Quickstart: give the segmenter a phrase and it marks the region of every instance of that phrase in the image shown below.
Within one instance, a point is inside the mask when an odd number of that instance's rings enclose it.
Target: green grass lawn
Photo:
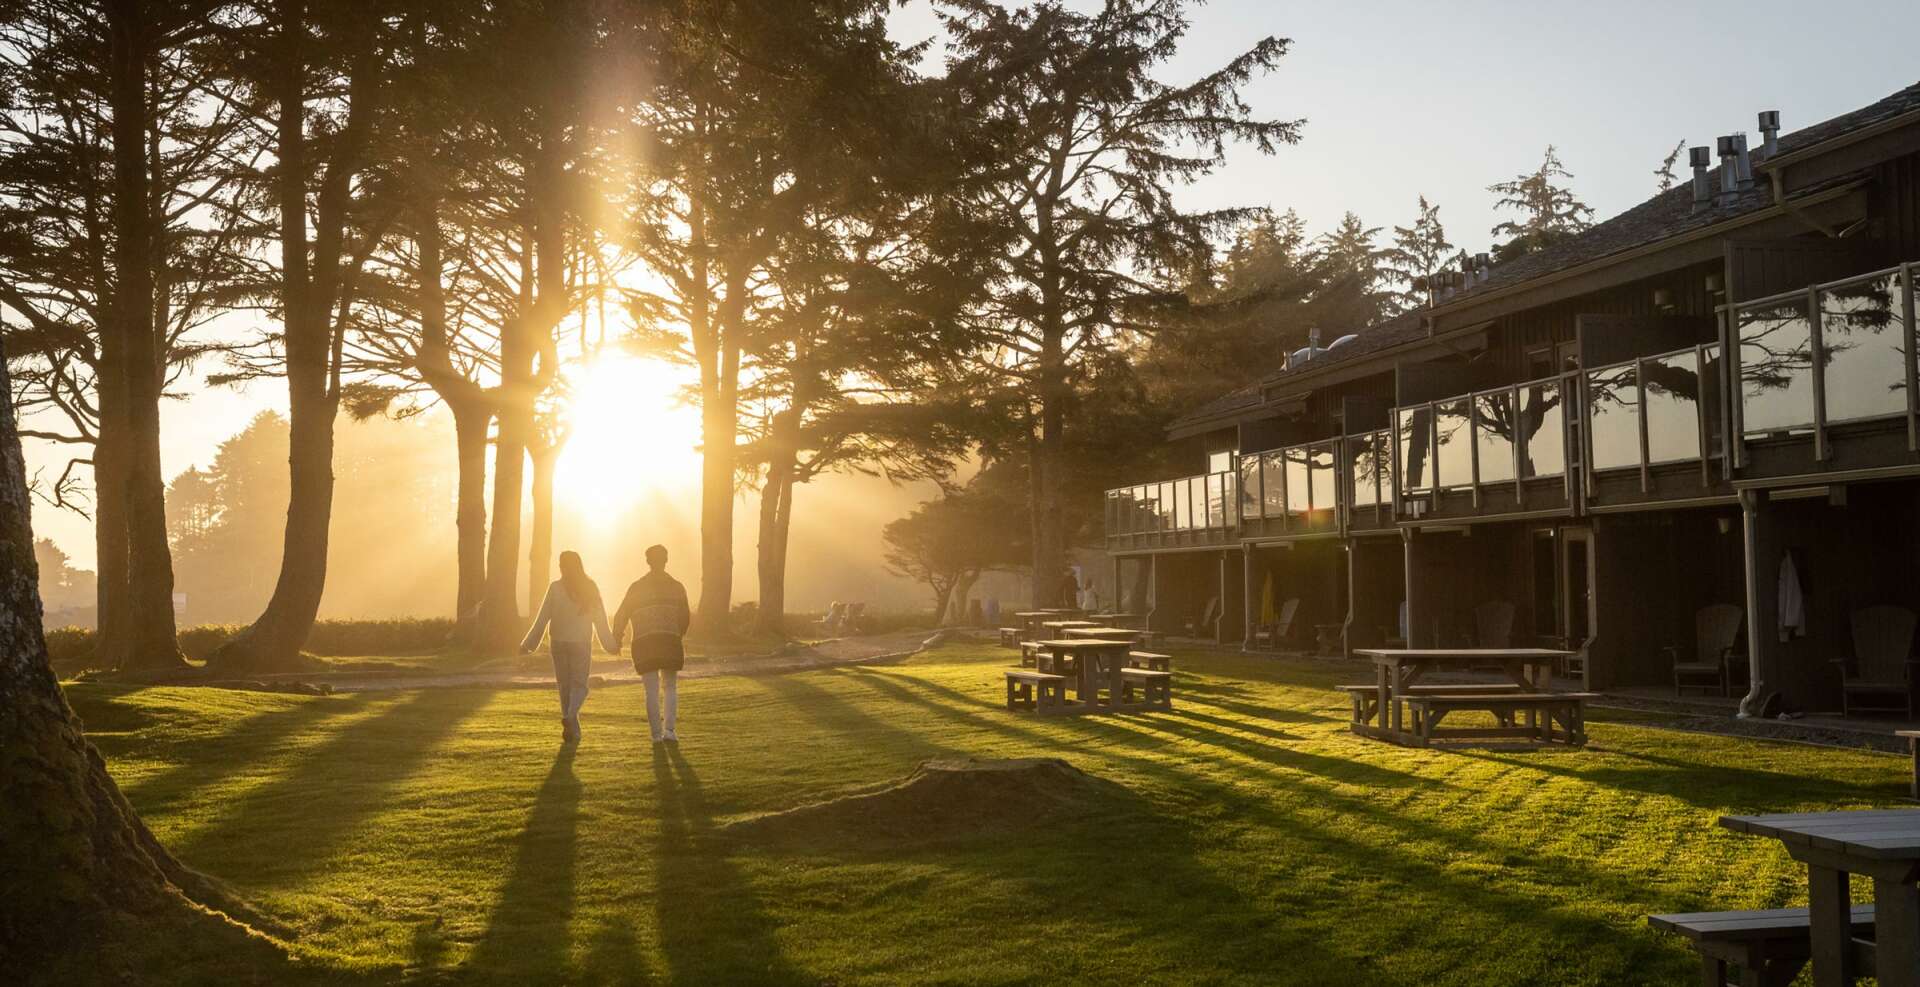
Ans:
[[[1645,929],[1647,912],[1779,906],[1804,900],[1804,877],[1776,845],[1718,829],[1719,813],[1901,805],[1908,765],[1894,756],[1671,732],[1597,715],[1588,749],[1513,752],[1408,750],[1352,736],[1334,682],[1363,678],[1355,665],[1181,654],[1174,713],[1044,720],[1003,711],[998,648],[948,647],[895,666],[686,681],[680,749],[658,753],[648,744],[639,687],[606,688],[589,699],[578,753],[562,756],[553,699],[547,691],[452,689],[312,698],[215,690],[74,686],[69,694],[127,794],[165,844],[254,903],[321,980],[534,983],[1541,983],[1596,984],[1691,982],[1691,953]],[[1054,755],[1120,787],[1088,810],[1023,826],[992,806],[954,805],[958,823],[918,837],[884,825],[734,837],[727,823],[899,779],[928,757]],[[190,982],[208,970],[171,970]]]

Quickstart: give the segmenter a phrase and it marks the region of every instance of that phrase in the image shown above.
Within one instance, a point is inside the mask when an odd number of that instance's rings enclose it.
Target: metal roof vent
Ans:
[[[1758,112],[1758,128],[1763,138],[1762,153],[1768,160],[1778,153],[1778,135],[1780,128],[1780,113],[1777,109]]]
[[[1716,199],[1717,204],[1724,205],[1731,202],[1737,194],[1737,164],[1735,160],[1737,152],[1734,137],[1730,135],[1718,137],[1716,144],[1716,150],[1720,159],[1719,174],[1719,187]]]
[[[1692,185],[1694,210],[1698,211],[1711,205],[1712,193],[1708,172],[1711,165],[1712,149],[1706,146],[1696,146],[1689,149],[1689,161],[1693,172]]]
[[[1736,176],[1738,188],[1743,191],[1751,187],[1753,183],[1753,177],[1751,157],[1749,152],[1747,136],[1744,132],[1738,132],[1733,135],[1735,143],[1737,175]]]

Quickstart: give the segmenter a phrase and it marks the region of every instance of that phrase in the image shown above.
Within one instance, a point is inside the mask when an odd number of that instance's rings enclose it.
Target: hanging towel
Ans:
[[[1778,613],[1779,639],[1784,643],[1792,638],[1806,636],[1805,595],[1792,550],[1783,554],[1779,573],[1778,588]]]

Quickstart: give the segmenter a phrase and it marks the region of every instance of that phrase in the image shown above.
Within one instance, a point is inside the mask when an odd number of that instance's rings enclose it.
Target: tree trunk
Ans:
[[[480,604],[486,577],[486,519],[485,486],[487,440],[492,414],[486,405],[449,399],[448,405],[454,420],[457,453],[456,514],[458,580],[456,600],[456,622],[463,622],[473,617]]]
[[[126,402],[125,521],[127,532],[127,607],[124,646],[118,665],[146,670],[182,670],[188,667],[177,646],[172,599],[174,581],[166,529],[164,477],[161,464],[159,406],[166,364],[156,328],[154,264],[160,241],[149,206],[151,192],[146,145],[149,117],[146,66],[149,42],[141,0],[118,0],[108,5],[114,172],[113,216],[116,224],[114,296],[108,310],[115,325],[110,332],[124,339],[124,390]]]
[[[119,425],[108,427],[108,421],[125,422],[125,392],[111,382],[121,379],[120,342],[110,332],[102,333],[97,389],[97,404],[100,427],[92,458],[95,491],[94,518],[97,563],[95,658],[104,666],[117,666],[127,652],[128,554],[126,512],[125,429]]]
[[[317,242],[309,243],[307,215],[308,147],[305,136],[305,9],[301,0],[288,0],[278,9],[281,46],[275,97],[279,104],[275,150],[278,155],[276,188],[280,233],[285,368],[289,394],[289,462],[290,494],[280,571],[272,597],[253,625],[211,654],[208,664],[226,670],[256,670],[298,667],[301,648],[312,628],[324,589],[334,480],[331,468],[338,397],[333,387],[333,311],[341,244],[344,237],[346,181],[352,166],[344,154],[330,162],[316,213]],[[355,79],[349,99],[358,99],[367,80]]]
[[[528,577],[528,614],[537,613],[551,578],[554,519],[554,473],[561,446],[543,444],[531,451],[533,474],[531,494],[532,506]]]
[[[41,620],[24,465],[12,403],[0,401],[0,749],[7,753],[0,761],[0,830],[0,956],[9,957],[7,973],[11,982],[131,982],[170,958],[177,963],[179,943],[192,942],[196,948],[247,950],[265,962],[277,955],[270,944],[199,904],[221,905],[206,880],[178,863],[153,837],[126,802],[65,701],[50,666]],[[4,355],[0,353],[0,393],[11,393]]]
[[[956,580],[951,592],[947,610],[940,621],[941,626],[965,626],[968,621],[968,606],[971,590],[980,577],[978,573],[961,574]]]
[[[531,354],[526,350],[524,330],[510,326],[502,339],[502,383],[494,457],[493,521],[486,556],[486,587],[480,624],[480,645],[486,650],[503,651],[514,646],[522,632],[524,623],[518,607],[518,562],[527,441],[532,411],[531,397],[525,393],[531,385]]]
[[[416,363],[423,379],[440,397],[453,417],[457,450],[456,515],[457,549],[456,634],[471,638],[485,590],[487,545],[485,492],[486,452],[494,408],[481,387],[454,367],[448,336],[443,285],[443,237],[438,218],[438,191],[432,170],[426,169],[416,180],[430,190],[424,193],[414,235],[416,247],[421,320],[421,343]]]
[[[785,580],[796,473],[798,412],[790,409],[776,416],[772,424],[771,447],[766,479],[760,497],[758,556],[759,597],[756,630],[765,634],[784,636]]]

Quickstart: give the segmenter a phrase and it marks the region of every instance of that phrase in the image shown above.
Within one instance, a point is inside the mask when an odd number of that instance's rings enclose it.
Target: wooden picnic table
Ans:
[[[1488,665],[1499,665],[1512,681],[1526,692],[1539,692],[1549,683],[1552,666],[1574,653],[1566,651],[1534,648],[1485,649],[1481,648],[1383,648],[1379,649],[1356,649],[1355,653],[1371,660],[1375,666],[1377,698],[1370,721],[1356,713],[1353,732],[1401,743],[1411,742],[1414,736],[1403,727],[1402,706],[1410,688],[1425,673],[1438,669],[1467,669]]]
[[[1920,809],[1897,809],[1722,816],[1718,823],[1733,831],[1779,839],[1793,858],[1807,866],[1814,983],[1819,987],[1850,985],[1857,978],[1873,974],[1883,987],[1920,987],[1920,875]],[[1875,930],[1872,942],[1853,939],[1849,875],[1858,873],[1873,879]]]
[[[1067,637],[1066,631],[1098,626],[1096,622],[1080,619],[1058,619],[1039,622],[1040,629],[1055,638]]]
[[[1099,612],[1088,614],[1087,618],[1112,626],[1124,627],[1131,622],[1140,621],[1140,615],[1133,613],[1132,612]]]
[[[1119,627],[1094,625],[1068,627],[1064,629],[1062,636],[1067,638],[1078,639],[1103,638],[1128,641],[1138,644],[1141,632]]]
[[[1073,664],[1076,696],[1082,711],[1092,711],[1099,708],[1099,691],[1103,683],[1107,689],[1109,708],[1118,708],[1124,690],[1122,670],[1127,666],[1127,652],[1133,647],[1130,640],[1069,638],[1044,640],[1037,642],[1043,656],[1042,670],[1056,672],[1060,664],[1069,661]]]

